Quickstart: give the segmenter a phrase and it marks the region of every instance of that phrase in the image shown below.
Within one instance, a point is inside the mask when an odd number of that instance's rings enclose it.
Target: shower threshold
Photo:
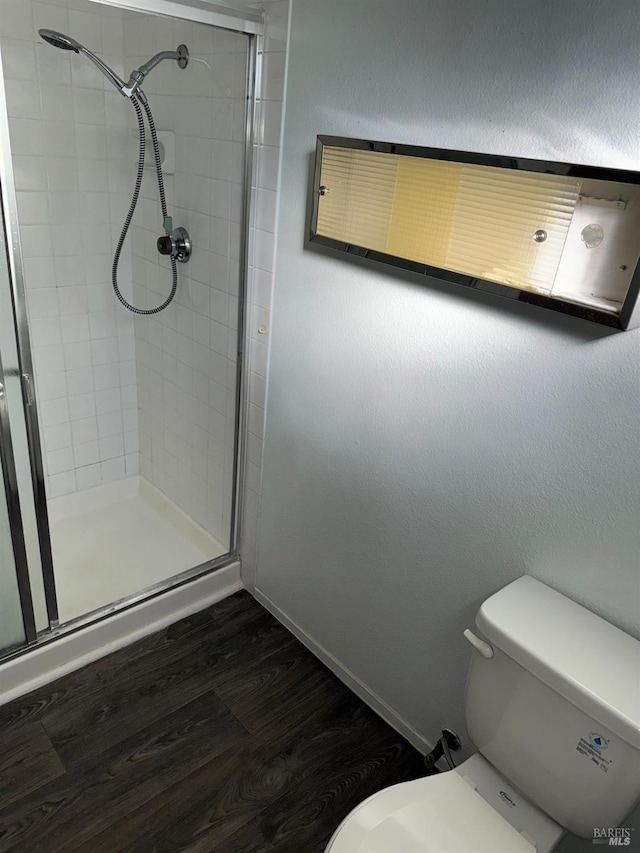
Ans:
[[[117,601],[127,598],[203,563],[227,553],[228,549],[206,531],[157,489],[140,476],[133,476],[107,484],[49,500],[48,507],[56,587],[60,622],[64,623]]]

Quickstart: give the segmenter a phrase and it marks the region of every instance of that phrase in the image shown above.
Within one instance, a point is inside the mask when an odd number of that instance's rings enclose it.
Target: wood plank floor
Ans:
[[[424,775],[424,765],[418,753],[359,700],[247,593],[241,593],[0,708],[0,850],[24,853],[119,853],[175,853],[182,850],[199,853],[322,853],[337,824],[361,800],[385,786]]]

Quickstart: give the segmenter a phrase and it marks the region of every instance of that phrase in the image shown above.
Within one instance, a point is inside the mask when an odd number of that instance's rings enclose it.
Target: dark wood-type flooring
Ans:
[[[420,755],[358,699],[247,593],[241,593],[0,708],[0,850],[24,853],[119,853],[174,853],[181,850],[202,853],[322,853],[337,824],[361,800],[383,787],[425,774]]]

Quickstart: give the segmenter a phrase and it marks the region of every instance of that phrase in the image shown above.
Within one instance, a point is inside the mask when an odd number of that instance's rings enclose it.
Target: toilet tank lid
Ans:
[[[481,605],[475,623],[487,639],[533,675],[632,746],[640,750],[640,642],[582,606],[530,576],[523,576],[491,596]]]

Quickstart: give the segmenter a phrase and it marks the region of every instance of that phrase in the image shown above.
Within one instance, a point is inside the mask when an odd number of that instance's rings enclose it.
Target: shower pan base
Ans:
[[[136,604],[62,635],[54,635],[52,639],[4,662],[2,668],[2,690],[0,694],[0,705],[7,703],[90,663],[207,607],[243,588],[238,560],[226,565]]]
[[[49,500],[48,506],[60,623],[64,623],[122,599],[135,595],[152,586],[226,553],[229,549],[205,531],[165,496],[142,477],[137,476]]]

